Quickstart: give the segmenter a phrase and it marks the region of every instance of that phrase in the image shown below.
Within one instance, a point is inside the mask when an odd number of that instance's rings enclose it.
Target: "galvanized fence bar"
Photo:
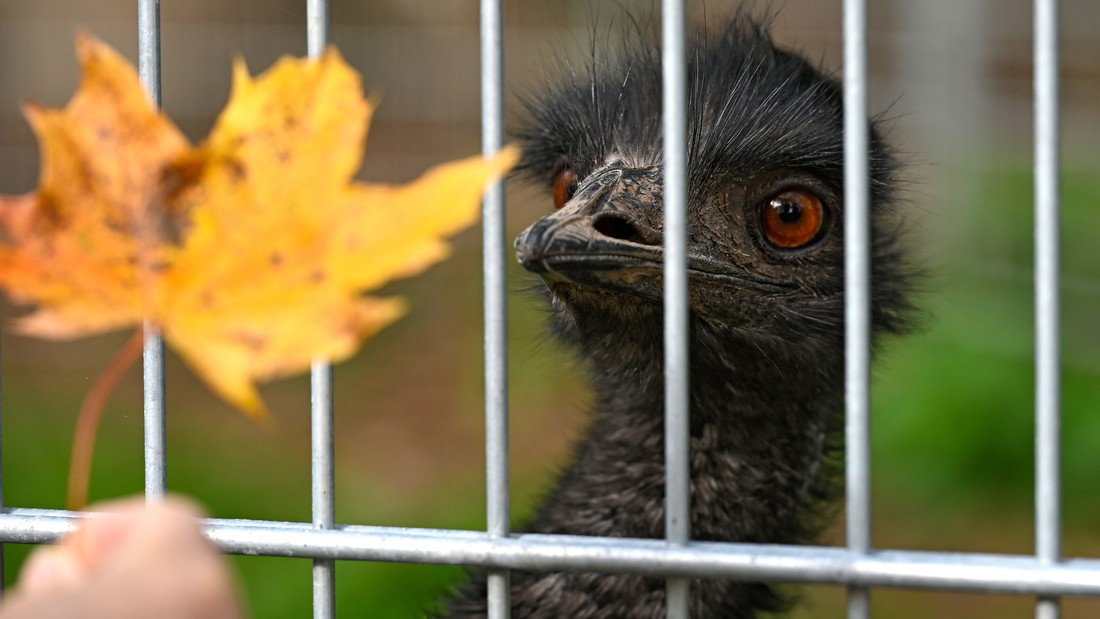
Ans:
[[[335,498],[334,435],[334,420],[332,400],[332,370],[328,362],[318,361],[313,364],[311,375],[311,429],[312,451],[311,456],[312,524],[316,529],[329,529],[334,526]],[[314,619],[330,619],[335,616],[335,563],[330,559],[315,559],[313,568]]]
[[[503,182],[496,182],[488,188],[483,201],[483,253],[485,379],[487,531],[491,538],[506,538],[510,532],[509,448],[508,417],[507,330],[507,314],[506,239]],[[482,150],[487,157],[503,148],[503,39],[502,6],[500,0],[482,0],[480,5]],[[507,619],[510,615],[510,577],[507,570],[492,570],[488,576],[488,619]]]
[[[664,330],[665,396],[666,542],[671,547],[683,547],[690,539],[689,398],[688,363],[689,359],[687,297],[688,290],[686,249],[687,245],[687,79],[684,2],[677,0],[663,0],[662,7],[663,144],[664,246]],[[673,578],[666,583],[667,617],[671,619],[689,618],[690,583],[687,579]]]
[[[164,358],[163,338],[147,323],[143,326],[144,334],[143,366],[145,495],[149,500],[162,499],[166,493],[166,458]],[[160,0],[138,0],[138,66],[141,79],[156,105],[161,106]]]
[[[1035,273],[1036,453],[1036,555],[1042,565],[1054,565],[1061,559],[1061,465],[1060,370],[1060,239],[1059,228],[1060,206],[1060,181],[1059,54],[1059,4],[1057,0],[1036,0],[1034,8],[1035,180]],[[1036,619],[1059,619],[1061,606],[1056,598],[1043,596],[1037,601]]]
[[[867,9],[865,0],[844,0],[844,109],[845,163],[844,200],[845,274],[846,448],[847,546],[852,553],[868,554],[871,549],[870,458],[870,300],[869,147],[867,53]],[[870,593],[867,589],[856,587],[849,590],[848,619],[867,619],[870,615]]]
[[[311,369],[311,467],[312,513],[313,526],[318,529],[331,529],[335,523],[334,409],[332,395],[332,366],[325,360],[315,360]],[[332,619],[335,615],[335,560],[327,558],[315,558],[313,566],[313,614],[315,619]],[[306,0],[307,55],[314,60],[322,56],[328,41],[328,0]]]
[[[161,106],[161,59],[160,36],[160,0],[138,0],[138,69],[141,80],[157,107]]]
[[[222,550],[233,554],[476,566],[489,568],[626,573],[659,576],[727,578],[746,580],[1003,593],[1021,595],[1100,596],[1100,559],[1065,559],[1052,565],[1034,556],[880,550],[867,555],[839,547],[767,545],[691,541],[685,546],[670,546],[663,540],[527,534],[502,538],[475,531],[337,525],[334,529],[318,530],[312,524],[247,520],[209,519],[203,522],[208,537]],[[78,520],[90,514],[60,510],[8,509],[0,520],[0,540],[16,543],[52,543],[74,530]]]
[[[329,9],[327,0],[306,0],[307,55],[311,58],[317,58],[322,56],[329,41]]]
[[[224,552],[314,559],[314,617],[330,619],[335,615],[335,560],[359,560],[464,565],[489,569],[489,617],[503,619],[510,615],[509,571],[515,569],[628,573],[667,578],[668,617],[688,617],[689,577],[845,585],[850,588],[848,615],[853,619],[870,617],[870,587],[895,587],[1037,595],[1036,618],[1058,619],[1060,595],[1100,596],[1100,559],[1064,559],[1061,555],[1059,242],[1059,70],[1057,0],[1035,0],[1035,69],[1036,547],[1035,556],[872,550],[870,496],[870,211],[866,0],[844,1],[846,341],[847,548],[690,542],[686,231],[687,185],[685,15],[681,0],[662,0],[665,236],[666,540],[510,534],[506,323],[506,246],[502,184],[490,186],[484,203],[487,505],[488,520],[486,532],[336,525],[334,519],[332,367],[319,360],[312,368],[313,461],[313,522],[307,523],[214,519],[203,522],[208,536]],[[147,324],[144,354],[146,496],[155,501],[166,492],[163,341]],[[501,1],[481,0],[481,44],[483,151],[495,154],[503,145],[503,50]],[[73,530],[84,513],[3,507],[3,473],[0,469],[0,560],[3,543],[52,543]],[[154,101],[160,106],[160,1],[138,0],[139,72]],[[325,0],[307,0],[308,54],[319,57],[328,39],[328,8]]]

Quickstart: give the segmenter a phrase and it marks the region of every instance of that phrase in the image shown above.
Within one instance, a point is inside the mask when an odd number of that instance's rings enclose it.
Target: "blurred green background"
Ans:
[[[874,470],[875,546],[886,548],[1023,553],[1033,550],[1032,188],[1030,174],[1030,13],[1026,0],[891,2],[872,6],[873,107],[889,116],[890,137],[910,164],[905,211],[911,220],[913,252],[928,273],[920,299],[925,324],[915,335],[885,343],[875,373]],[[336,368],[337,521],[344,523],[465,528],[484,528],[480,236],[475,230],[459,237],[454,258],[424,276],[386,289],[409,298],[412,314],[372,341],[358,357]],[[477,8],[474,3],[395,0],[369,2],[333,1],[332,38],[383,100],[370,135],[364,178],[404,182],[432,163],[478,152]],[[1090,0],[1064,0],[1064,377],[1065,555],[1100,558],[1100,337],[1095,308],[1100,306],[1100,269],[1093,237],[1100,224],[1100,153],[1100,6]],[[202,500],[214,516],[305,521],[310,518],[308,380],[296,377],[264,388],[275,423],[257,427],[211,396],[175,358],[168,359],[169,486]],[[57,345],[5,335],[3,343],[3,429],[4,501],[8,506],[62,508],[74,418],[81,398],[126,334]],[[38,153],[18,109],[24,98],[62,106],[76,85],[71,34],[82,26],[135,57],[135,3],[0,0],[0,193],[27,192],[35,183]],[[241,54],[259,71],[281,54],[305,52],[303,1],[163,2],[164,107],[194,140],[202,137],[226,99],[232,56]],[[535,281],[513,266],[510,272],[513,513],[520,525],[568,457],[568,442],[581,431],[587,399],[583,379],[546,337]],[[549,58],[583,53],[593,18],[606,22],[620,9],[581,0],[535,3],[505,2],[508,81],[513,92],[537,92]],[[416,617],[462,575],[457,568],[340,562],[336,573],[339,616]],[[143,488],[140,378],[134,371],[112,399],[99,435],[92,490],[94,499],[137,493]],[[256,618],[310,616],[310,565],[307,561],[239,556],[236,561]],[[1033,617],[1032,600],[1023,597],[882,590],[874,593],[875,617]],[[774,27],[776,39],[839,68],[840,1],[785,0]],[[509,188],[509,230],[517,232],[549,208],[548,198],[514,182]],[[796,617],[843,616],[843,589],[810,586]],[[1065,617],[1100,616],[1100,601],[1067,599]],[[9,544],[4,557],[10,582],[28,548]],[[704,8],[713,19],[733,3],[710,1]],[[621,3],[638,14],[655,9],[652,2]],[[843,543],[839,525],[823,541]]]

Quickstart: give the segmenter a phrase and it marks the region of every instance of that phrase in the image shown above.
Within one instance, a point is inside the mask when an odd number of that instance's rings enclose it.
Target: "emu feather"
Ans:
[[[689,276],[691,323],[691,529],[693,539],[797,544],[813,540],[830,517],[836,494],[843,393],[843,181],[842,98],[839,83],[796,54],[775,47],[762,23],[737,13],[720,28],[694,33],[688,47]],[[590,424],[572,462],[527,529],[532,532],[660,539],[664,534],[663,399],[661,272],[661,61],[656,38],[639,25],[619,51],[597,50],[587,67],[566,67],[561,80],[527,101],[527,122],[517,135],[525,150],[521,171],[555,195],[561,207],[533,224],[516,241],[517,258],[545,282],[555,335],[584,361],[597,397]],[[514,572],[511,577],[513,618],[663,618],[664,580],[630,575]],[[873,125],[871,151],[873,218],[873,322],[876,333],[903,331],[907,325],[909,277],[893,208],[897,163]],[[789,596],[767,584],[704,579],[691,582],[692,618],[747,619],[788,607]],[[476,573],[449,603],[449,617],[482,617],[486,615],[484,574]]]

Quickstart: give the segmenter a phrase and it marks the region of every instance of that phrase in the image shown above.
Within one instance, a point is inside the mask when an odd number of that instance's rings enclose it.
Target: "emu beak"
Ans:
[[[573,198],[560,209],[535,222],[515,240],[517,260],[527,269],[551,281],[568,281],[600,287],[618,287],[622,282],[624,270],[659,270],[662,253],[660,233],[653,224],[659,225],[661,214],[660,178],[654,170],[625,169],[620,166],[608,166],[588,177],[578,189]]]

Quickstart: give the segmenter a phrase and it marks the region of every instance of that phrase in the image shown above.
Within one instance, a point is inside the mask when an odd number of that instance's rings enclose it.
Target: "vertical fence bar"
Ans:
[[[690,538],[690,512],[688,340],[686,242],[687,182],[687,106],[685,34],[685,9],[682,0],[664,0],[662,6],[662,31],[664,206],[664,292],[665,424],[666,507],[666,540],[671,545],[685,545]],[[668,619],[685,619],[689,616],[690,580],[676,577],[666,582],[667,615]]]
[[[147,498],[154,500],[163,498],[166,493],[166,451],[163,341],[158,332],[147,323],[144,327],[144,339],[143,360],[145,493]],[[138,0],[138,65],[140,78],[157,106],[161,106],[160,25],[160,0]]]
[[[845,146],[845,265],[846,452],[847,544],[853,552],[868,553],[871,546],[870,460],[870,308],[869,141],[867,57],[867,0],[844,0],[844,124]],[[848,619],[865,619],[870,616],[870,594],[869,589],[854,587],[849,590]]]
[[[486,432],[487,529],[490,536],[505,537],[510,534],[510,508],[507,349],[507,326],[506,241],[503,182],[496,182],[487,190],[483,205],[484,284]],[[496,153],[503,147],[503,43],[502,6],[500,0],[482,0],[480,7],[482,128],[482,149],[486,156]],[[488,619],[507,619],[510,615],[510,576],[508,570],[491,570],[488,576]]]
[[[1059,264],[1060,242],[1059,224],[1060,204],[1059,36],[1058,0],[1036,0],[1034,10],[1035,180],[1036,424],[1036,555],[1042,563],[1053,564],[1061,559],[1060,334],[1060,268]],[[1041,596],[1036,607],[1036,619],[1057,619],[1061,616],[1059,599]]]
[[[327,360],[314,360],[311,370],[311,464],[312,518],[314,527],[320,529],[334,528],[335,518],[334,412],[332,393],[333,382],[331,366]],[[315,619],[332,619],[335,615],[335,561],[328,559],[315,559],[313,565],[313,602]],[[327,0],[307,0],[306,28],[307,32],[307,55],[315,59],[321,57],[328,42],[328,29],[329,21]]]
[[[160,14],[160,0],[138,0],[138,66],[140,78],[158,108],[161,104]]]
[[[315,361],[312,366],[311,377],[311,410],[312,456],[311,460],[312,494],[312,515],[314,528],[327,529],[334,527],[334,459],[332,388],[332,376],[331,367],[326,361]],[[314,619],[330,619],[335,616],[335,561],[330,559],[315,559],[313,565]]]

